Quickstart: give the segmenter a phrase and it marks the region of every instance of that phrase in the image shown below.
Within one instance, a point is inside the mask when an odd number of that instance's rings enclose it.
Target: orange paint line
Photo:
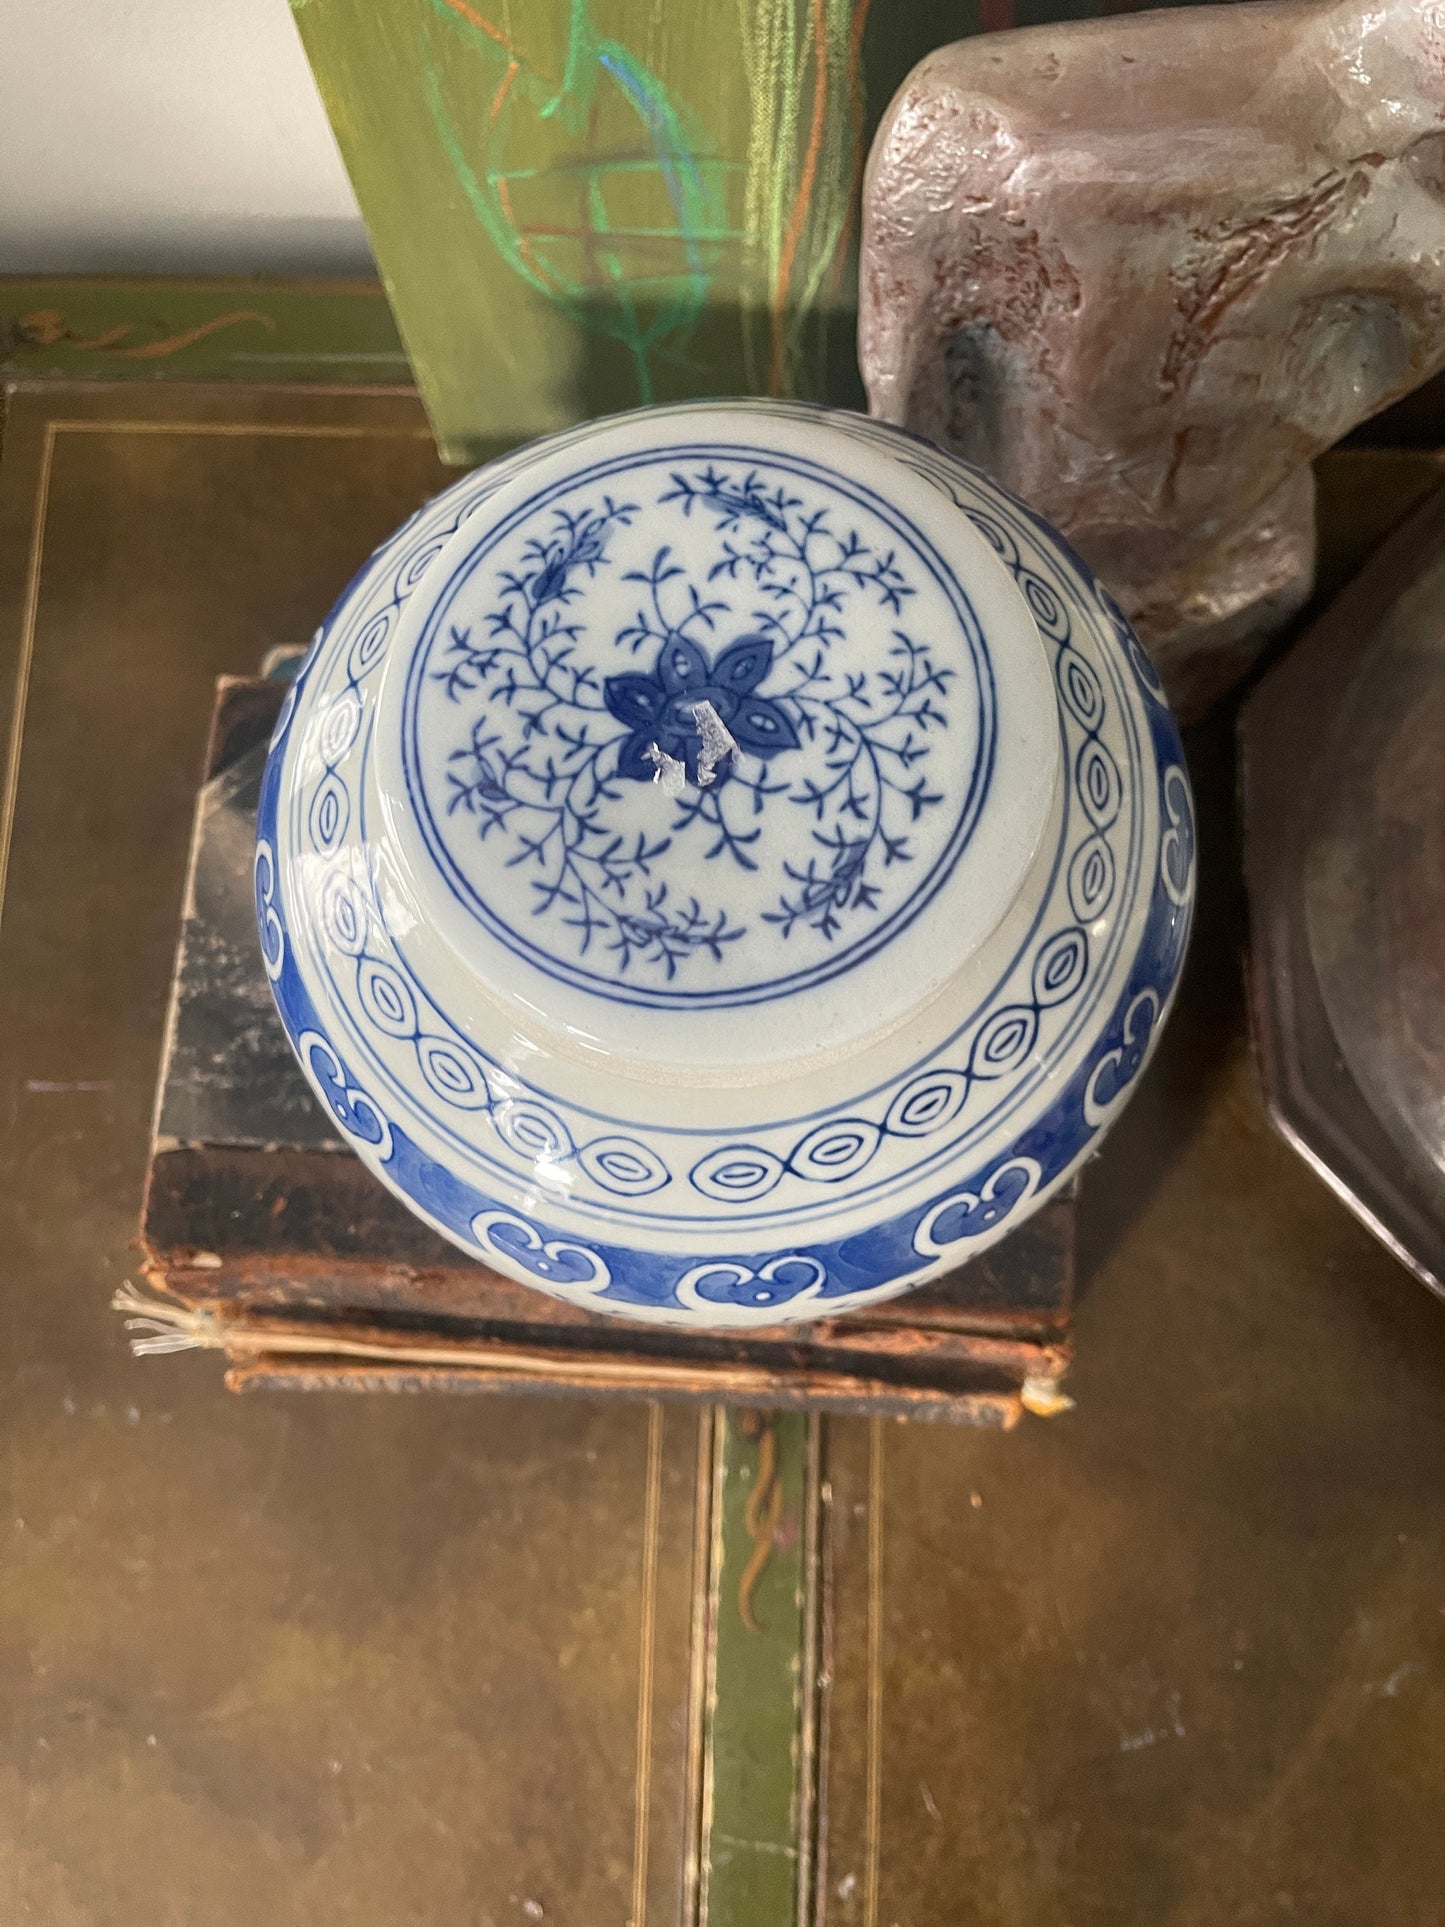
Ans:
[[[824,0],[811,0],[815,76],[812,118],[802,174],[779,257],[778,278],[773,301],[769,392],[777,396],[782,393],[784,370],[784,313],[789,285],[800,239],[813,191],[823,139],[827,101],[827,50]]]
[[[493,99],[489,114],[489,128],[494,127],[501,113],[508,95],[520,71],[520,62],[516,57],[512,57],[505,75]]]
[[[163,358],[190,346],[223,329],[246,323],[254,323],[274,334],[277,323],[270,316],[254,311],[234,311],[160,340],[119,349],[118,353],[125,358],[144,360]]]
[[[93,351],[115,347],[134,331],[134,323],[124,323],[91,337],[71,337],[66,345],[82,350]]]
[[[497,198],[505,220],[515,234],[518,252],[532,273],[556,295],[564,295],[565,291],[536,255],[525,232],[519,225],[512,207],[509,188],[505,179],[499,179],[496,183]]]
[[[515,48],[503,31],[468,4],[466,0],[442,0],[442,4],[485,34],[509,54],[515,56]]]

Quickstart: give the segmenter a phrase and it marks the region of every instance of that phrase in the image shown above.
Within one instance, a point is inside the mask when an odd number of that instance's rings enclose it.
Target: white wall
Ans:
[[[69,271],[364,271],[370,260],[362,224],[285,0],[0,0],[0,272]]]

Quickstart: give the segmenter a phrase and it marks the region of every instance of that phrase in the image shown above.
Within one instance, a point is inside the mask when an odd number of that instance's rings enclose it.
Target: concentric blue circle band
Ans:
[[[409,664],[403,706],[402,743],[407,799],[433,862],[455,899],[480,921],[494,939],[544,974],[614,1002],[653,1008],[734,1008],[771,1000],[817,986],[869,959],[906,929],[934,897],[970,841],[984,808],[993,772],[996,744],[996,694],[993,667],[973,603],[925,534],[869,488],[818,463],[744,442],[679,443],[600,461],[537,490],[520,502],[459,562],[437,594]],[[416,710],[433,649],[459,591],[500,542],[559,495],[648,466],[709,459],[753,461],[837,491],[886,523],[920,560],[954,608],[973,661],[978,704],[978,754],[955,829],[945,849],[906,902],[856,944],[808,970],[740,988],[711,991],[622,985],[612,976],[564,964],[496,914],[457,867],[432,813],[419,767]]]

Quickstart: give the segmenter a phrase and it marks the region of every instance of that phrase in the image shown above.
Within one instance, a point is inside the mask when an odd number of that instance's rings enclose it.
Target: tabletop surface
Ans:
[[[416,404],[403,395],[91,384],[13,390],[0,455],[0,713],[15,720],[0,801],[0,1251],[8,1295],[0,1399],[7,1444],[0,1652],[9,1717],[0,1733],[0,1911],[48,1927],[533,1921],[642,1927],[699,1918],[696,1843],[687,1823],[700,1688],[692,1670],[704,1418],[652,1408],[475,1399],[228,1398],[207,1355],[133,1361],[106,1301],[128,1274],[195,782],[216,674],[250,671],[266,646],[304,639],[363,553],[444,479]],[[1244,936],[1227,716],[1190,744],[1202,822],[1201,921],[1182,1002],[1142,1090],[1086,1179],[1073,1413],[1003,1434],[834,1420],[819,1429],[827,1732],[808,1907],[835,1927],[977,1922],[993,1927],[1196,1927],[1309,1919],[1314,1927],[1410,1927],[1437,1912],[1445,1858],[1436,1812],[1445,1755],[1445,1536],[1437,1500],[1445,1448],[1445,1316],[1269,1131],[1248,1053],[1240,975]],[[1337,574],[1436,471],[1432,458],[1356,453],[1326,474],[1326,570]]]

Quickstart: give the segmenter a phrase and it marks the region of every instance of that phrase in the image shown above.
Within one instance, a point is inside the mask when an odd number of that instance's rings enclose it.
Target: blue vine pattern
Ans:
[[[671,471],[655,502],[706,521],[714,540],[706,568],[690,569],[667,542],[619,578],[637,590],[635,613],[608,639],[620,667],[606,675],[578,607],[585,584],[609,566],[611,540],[643,511],[638,502],[605,495],[581,508],[553,507],[549,527],[527,539],[517,566],[501,574],[483,626],[452,626],[435,679],[470,716],[466,738],[448,754],[446,813],[472,818],[479,839],[499,838],[506,863],[532,873],[532,914],[569,929],[578,958],[600,946],[619,975],[649,969],[670,981],[682,967],[720,961],[749,931],[725,906],[676,895],[658,866],[678,838],[700,840],[703,860],[758,871],[761,815],[776,801],[799,810],[809,826],[809,854],[782,862],[775,902],[760,917],[785,939],[802,923],[831,944],[847,923],[878,912],[886,876],[915,860],[911,828],[946,799],[924,766],[948,721],[947,695],[957,672],[906,627],[907,602],[916,593],[894,551],[875,548],[788,482],[765,477],[756,466],[711,461]],[[681,765],[687,781],[665,831],[622,835],[608,820],[624,784],[655,781],[665,760]],[[871,597],[892,624],[887,661],[866,667],[834,667],[850,598]],[[704,704],[726,735],[722,760],[704,770]],[[790,754],[808,746],[819,752],[802,772],[790,768]]]
[[[814,1126],[783,1155],[753,1143],[716,1146],[695,1163],[688,1174],[694,1188],[713,1202],[737,1205],[759,1201],[787,1177],[824,1185],[850,1181],[869,1165],[887,1138],[931,1137],[958,1118],[976,1086],[1016,1074],[1036,1047],[1042,1013],[1072,1000],[1088,979],[1090,960],[1089,926],[1109,912],[1118,877],[1108,835],[1123,805],[1123,779],[1102,734],[1108,707],[1098,674],[1077,646],[1070,612],[1056,591],[1025,561],[1015,538],[999,519],[953,497],[1018,582],[1042,635],[1055,647],[1054,672],[1060,703],[1078,735],[1072,752],[1074,786],[1090,829],[1070,859],[1067,894],[1075,920],[1045,938],[1033,958],[1029,998],[996,1009],[975,1032],[967,1058],[955,1066],[934,1064],[896,1091],[882,1118],[845,1117]],[[1160,862],[1167,885],[1184,865],[1184,882],[1174,884],[1175,901],[1184,904],[1192,884],[1187,780],[1176,766],[1166,775],[1163,792],[1172,827],[1164,837]]]
[[[350,962],[355,1006],[380,1036],[411,1045],[417,1068],[432,1096],[460,1114],[488,1115],[508,1148],[551,1165],[563,1183],[568,1166],[580,1169],[604,1190],[620,1197],[642,1197],[664,1186],[671,1176],[653,1151],[624,1134],[608,1134],[576,1143],[559,1117],[489,1065],[441,1020],[385,950],[383,931],[367,890],[341,866],[330,871],[319,893],[318,914],[336,954]],[[469,477],[405,523],[341,596],[287,692],[270,745],[275,750],[289,729],[299,698],[325,644],[339,645],[341,674],[328,700],[319,702],[307,736],[321,771],[310,796],[306,822],[312,844],[323,855],[336,856],[351,824],[352,806],[345,766],[358,746],[363,724],[363,686],[382,666],[406,602],[464,518],[501,485],[507,468],[527,466],[521,458],[485,477]],[[259,840],[255,868],[257,908],[266,972],[274,984],[285,958],[284,926],[279,913],[275,859],[270,842]],[[319,1048],[307,1064],[343,1129],[351,1115],[344,1098],[339,1107]],[[334,617],[360,603],[362,619],[333,632]],[[362,1115],[382,1116],[370,1098]]]

